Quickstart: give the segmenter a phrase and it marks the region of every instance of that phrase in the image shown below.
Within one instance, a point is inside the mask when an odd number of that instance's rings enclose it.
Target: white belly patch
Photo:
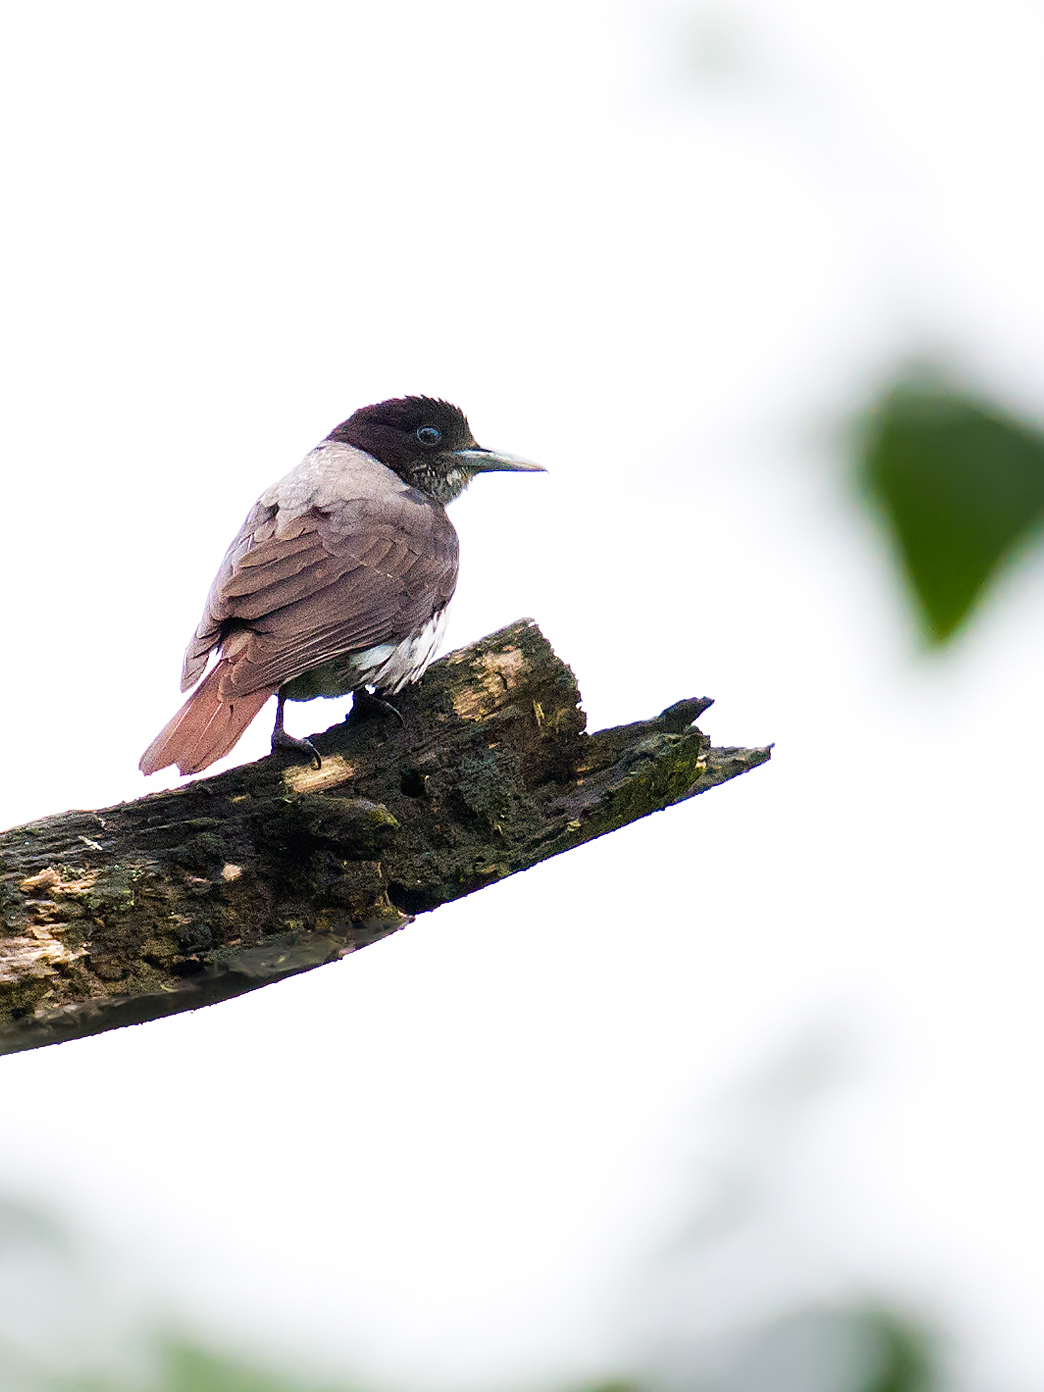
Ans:
[[[357,677],[357,684],[375,687],[378,691],[393,694],[420,678],[436,654],[443,638],[448,616],[448,606],[432,617],[419,634],[396,643],[381,644],[353,654],[349,661],[350,668]]]

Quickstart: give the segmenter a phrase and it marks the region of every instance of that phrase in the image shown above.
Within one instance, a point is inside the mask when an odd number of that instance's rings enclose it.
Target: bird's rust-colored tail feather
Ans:
[[[152,774],[174,763],[182,775],[198,773],[228,753],[275,690],[268,689],[222,701],[219,689],[228,664],[222,659],[213,669],[145,751],[138,765],[144,775]]]

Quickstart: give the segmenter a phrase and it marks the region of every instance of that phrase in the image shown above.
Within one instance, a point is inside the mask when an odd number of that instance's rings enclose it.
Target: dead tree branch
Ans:
[[[680,701],[656,718],[587,735],[575,679],[531,621],[521,621],[432,665],[422,683],[399,698],[405,727],[388,718],[352,719],[313,738],[324,759],[321,770],[276,756],[98,812],[70,811],[0,834],[0,1053],[34,1048],[207,1005],[342,957],[406,925],[413,917],[724,782],[768,760],[769,749],[714,748],[692,722],[711,702],[703,698]]]

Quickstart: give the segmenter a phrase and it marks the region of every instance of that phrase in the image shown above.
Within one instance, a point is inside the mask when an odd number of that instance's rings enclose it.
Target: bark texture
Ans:
[[[652,719],[587,735],[575,678],[531,621],[521,621],[432,665],[421,684],[396,699],[405,724],[386,716],[347,720],[313,739],[324,760],[320,770],[282,754],[102,811],[70,811],[0,834],[0,1053],[32,1048],[207,1005],[342,957],[404,926],[418,915],[734,777],[768,760],[770,749],[714,748],[692,722],[712,703],[704,697],[680,701]]]

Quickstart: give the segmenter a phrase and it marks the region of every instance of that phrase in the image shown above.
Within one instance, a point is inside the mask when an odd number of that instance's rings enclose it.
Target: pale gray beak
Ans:
[[[543,466],[509,453],[489,450],[479,447],[454,451],[454,456],[462,460],[472,473],[500,471],[531,472],[546,472]]]

